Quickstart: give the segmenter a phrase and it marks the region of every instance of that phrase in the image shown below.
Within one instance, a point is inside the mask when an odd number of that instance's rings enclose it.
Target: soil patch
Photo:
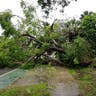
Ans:
[[[0,67],[0,75],[1,75],[10,71],[14,69],[10,68],[6,67],[7,68],[3,68],[1,69]]]

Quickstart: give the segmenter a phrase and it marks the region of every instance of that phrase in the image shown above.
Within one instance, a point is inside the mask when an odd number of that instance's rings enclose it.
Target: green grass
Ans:
[[[69,69],[69,73],[72,73],[70,74],[75,75],[76,74],[76,70],[72,69]]]
[[[91,75],[96,72],[95,70],[89,67],[90,68],[86,68],[74,69],[69,69],[69,71],[77,81],[80,89],[81,96],[96,96],[96,75],[95,73],[95,76]]]
[[[46,84],[42,83],[43,84],[32,85],[32,86],[18,87],[12,88],[5,91],[4,89],[4,92],[0,93],[0,96],[50,96],[50,93],[49,92]]]

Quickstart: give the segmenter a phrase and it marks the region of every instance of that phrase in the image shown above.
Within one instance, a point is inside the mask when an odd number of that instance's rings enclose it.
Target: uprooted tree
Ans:
[[[12,24],[11,19],[13,16],[17,16],[12,14],[9,10],[4,12],[0,13],[0,23],[2,28],[4,29],[3,36],[9,40],[8,45],[5,49],[6,50],[8,50],[8,54],[7,54],[10,58],[6,61],[6,63],[9,59],[11,63],[16,64],[25,64],[30,66],[34,66],[37,64],[51,64],[62,65],[66,65],[70,66],[84,64],[82,65],[87,65],[91,63],[92,53],[91,46],[89,42],[84,38],[83,39],[80,25],[81,27],[81,22],[74,19],[66,22],[62,22],[57,20],[54,21],[52,25],[51,25],[46,22],[42,22],[36,18],[35,10],[32,6],[27,4],[23,1],[22,0],[21,4],[25,17],[26,18],[21,18],[21,22],[19,22],[18,27],[16,27]],[[50,5],[49,3],[47,6],[44,2],[44,0],[41,0],[43,2],[39,2],[41,1],[39,0],[37,1],[41,4],[45,4],[44,7],[46,7],[44,8],[51,7],[51,3],[52,5],[51,0],[46,0],[48,1],[46,2],[50,1]],[[68,5],[66,0],[66,2],[64,6],[62,4],[62,7],[64,7]],[[56,3],[55,1],[56,0],[52,0],[53,3],[53,1]],[[64,4],[63,0],[62,1]],[[3,44],[2,40],[1,41]],[[12,53],[12,57],[11,55]]]

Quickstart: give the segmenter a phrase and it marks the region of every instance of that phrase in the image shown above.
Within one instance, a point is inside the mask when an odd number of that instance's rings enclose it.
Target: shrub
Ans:
[[[78,64],[78,65],[82,63],[84,63],[84,64],[89,62],[91,58],[91,54],[92,54],[90,46],[88,42],[84,39],[78,36],[78,37],[74,39],[74,42],[70,43],[72,42],[68,42],[64,43],[63,48],[64,46],[65,52],[65,54],[62,54],[62,53],[58,55],[59,59],[64,62],[66,61],[68,66],[73,66]]]
[[[92,67],[96,68],[96,56],[92,61]]]

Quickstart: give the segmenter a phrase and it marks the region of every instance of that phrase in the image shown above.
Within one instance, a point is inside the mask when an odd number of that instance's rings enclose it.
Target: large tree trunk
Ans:
[[[49,56],[49,55],[44,54],[45,57],[47,61],[51,62],[51,63],[56,65],[63,66],[64,64],[64,63],[57,59]]]

